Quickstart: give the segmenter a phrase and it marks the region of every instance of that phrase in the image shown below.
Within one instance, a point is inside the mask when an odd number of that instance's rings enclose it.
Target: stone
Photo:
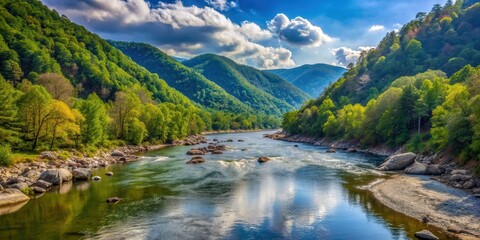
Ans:
[[[86,168],[77,168],[72,171],[73,179],[78,181],[79,180],[89,180],[92,175],[92,171],[90,169]]]
[[[39,174],[39,172],[35,170],[30,170],[26,172],[21,175],[28,178],[38,178]]]
[[[40,154],[40,158],[42,159],[53,160],[57,160],[58,157],[55,152],[49,151],[45,151],[41,153]]]
[[[239,139],[238,142],[244,142],[244,140],[243,139]]]
[[[233,140],[232,139],[228,139],[228,140],[225,141],[227,142],[233,142]]]
[[[358,151],[354,148],[348,148],[346,151],[350,153],[353,153]]]
[[[37,186],[41,188],[46,189],[50,188],[52,185],[52,183],[42,180],[37,180],[33,185],[33,186]]]
[[[91,178],[93,179],[92,180],[96,181],[100,181],[101,179],[101,177],[99,176],[95,176]]]
[[[257,159],[259,160],[256,160],[260,163],[264,163],[269,161],[271,160],[267,157],[263,156]]]
[[[110,197],[112,198],[109,198],[105,201],[108,203],[116,203],[120,201],[122,199],[118,197]]]
[[[477,185],[473,182],[475,181],[470,180],[468,181],[466,181],[462,186],[463,189],[470,189],[475,187]]]
[[[223,152],[219,150],[215,150],[211,153],[214,154],[223,154]]]
[[[336,153],[336,149],[334,148],[330,148],[326,150],[326,153]]]
[[[393,155],[387,158],[385,162],[381,164],[378,168],[378,170],[385,171],[392,171],[403,170],[412,164],[413,164],[416,157],[416,154],[410,152],[406,153]]]
[[[456,181],[454,182],[462,181],[466,181],[471,179],[471,176],[469,175],[455,174],[449,177],[450,182],[451,181]]]
[[[205,152],[199,149],[192,149],[188,151],[187,154],[188,155],[205,155]]]
[[[468,173],[468,171],[466,170],[462,170],[456,169],[458,170],[452,170],[451,174],[453,175],[457,174],[462,175],[467,175]]]
[[[126,154],[120,151],[114,151],[109,154],[113,157],[125,157],[126,155]]]
[[[9,188],[0,192],[0,206],[4,206],[11,205],[23,202],[30,200],[30,198],[18,189]]]
[[[204,158],[199,156],[196,156],[194,157],[190,160],[185,163],[188,164],[195,164],[204,163],[205,161],[205,159]]]
[[[300,146],[298,145],[294,145],[294,147],[298,148]]]
[[[429,217],[430,216],[423,216],[422,218],[422,222],[425,223],[427,223],[431,221]]]
[[[36,193],[45,193],[46,191],[46,189],[39,187],[35,186],[31,189]]]
[[[462,232],[462,230],[454,226],[451,226],[447,228],[447,231],[450,232],[458,234]]]
[[[428,240],[439,240],[439,238],[434,235],[434,234],[427,230],[423,230],[419,232],[417,232],[415,233],[415,237],[419,238],[417,239]]]
[[[474,194],[473,196],[477,198],[480,198],[480,194]]]
[[[19,183],[14,184],[9,187],[13,188],[18,189],[18,190],[23,191],[29,188],[29,185],[27,183],[23,182],[19,182]]]
[[[112,176],[115,174],[112,172],[106,172],[105,175],[108,176]]]
[[[66,169],[60,168],[56,169],[53,169],[47,170],[41,173],[39,180],[43,180],[47,182],[51,183],[54,185],[60,185],[63,183],[61,182],[66,182],[71,181],[73,177],[71,172]]]
[[[444,170],[444,169],[437,165],[429,165],[415,161],[414,162],[414,163],[405,169],[405,173],[407,174],[420,175],[439,175],[443,174]]]

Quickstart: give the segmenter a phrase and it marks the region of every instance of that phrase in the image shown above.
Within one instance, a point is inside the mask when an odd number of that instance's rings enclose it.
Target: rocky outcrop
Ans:
[[[265,156],[261,156],[263,157],[259,157],[257,161],[260,163],[264,163],[270,161],[270,158],[269,158]]]
[[[39,180],[42,180],[50,183],[54,185],[60,185],[64,182],[68,182],[72,180],[73,177],[71,172],[66,169],[60,168],[57,169],[53,169],[47,170],[41,173]]]
[[[419,238],[417,239],[428,240],[439,240],[439,238],[429,231],[427,230],[423,230],[419,232],[417,232],[415,233],[415,237]]]
[[[385,171],[394,171],[403,170],[413,164],[416,157],[416,154],[410,152],[406,153],[405,153],[393,155],[387,158],[385,162],[378,167],[378,170]]]
[[[204,158],[199,156],[196,156],[194,157],[190,160],[185,163],[188,164],[195,164],[204,163],[205,161],[205,159]]]
[[[92,171],[90,169],[86,168],[77,168],[72,171],[73,179],[77,181],[83,181],[88,180],[90,179],[92,175]]]
[[[441,167],[437,165],[429,165],[415,161],[414,163],[405,169],[405,173],[407,174],[418,175],[440,175],[444,173],[444,169]]]
[[[10,189],[6,189],[0,192],[0,206],[4,206],[11,205],[23,202],[30,200],[30,198],[22,192],[20,190],[16,189],[8,188]]]

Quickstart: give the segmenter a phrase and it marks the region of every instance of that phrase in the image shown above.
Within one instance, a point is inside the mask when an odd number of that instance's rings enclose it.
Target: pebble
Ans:
[[[91,178],[93,179],[91,180],[97,181],[101,180],[101,177],[99,176],[95,176]]]
[[[113,172],[106,172],[105,175],[108,176],[113,176],[114,175]]]

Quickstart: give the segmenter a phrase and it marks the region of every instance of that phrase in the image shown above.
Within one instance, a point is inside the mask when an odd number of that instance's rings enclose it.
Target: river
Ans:
[[[442,239],[448,238],[440,231],[402,214],[393,211],[376,201],[370,193],[362,187],[379,177],[377,172],[372,169],[384,159],[360,153],[325,153],[325,148],[302,144],[279,141],[263,138],[264,131],[251,133],[217,134],[207,136],[211,140],[215,138],[221,141],[231,139],[235,141],[223,143],[230,148],[221,155],[205,155],[205,164],[195,165],[184,164],[190,158],[185,154],[191,147],[177,146],[146,153],[139,161],[123,165],[115,165],[100,169],[94,173],[102,177],[102,181],[66,184],[30,201],[18,211],[0,217],[0,239],[383,239],[412,239],[415,232],[427,228]],[[104,201],[113,195],[124,199],[116,204],[108,204]],[[273,160],[263,164],[256,163],[259,156],[268,156]],[[115,172],[113,177],[104,176],[106,171]]]

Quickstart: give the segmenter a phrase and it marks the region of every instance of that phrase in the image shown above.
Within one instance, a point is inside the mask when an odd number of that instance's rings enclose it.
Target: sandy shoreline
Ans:
[[[428,223],[435,226],[451,232],[458,232],[461,239],[480,239],[480,199],[474,197],[469,193],[459,189],[453,188],[424,176],[395,175],[385,180],[374,183],[369,189],[380,202],[392,209],[414,218],[421,220],[428,218]]]

